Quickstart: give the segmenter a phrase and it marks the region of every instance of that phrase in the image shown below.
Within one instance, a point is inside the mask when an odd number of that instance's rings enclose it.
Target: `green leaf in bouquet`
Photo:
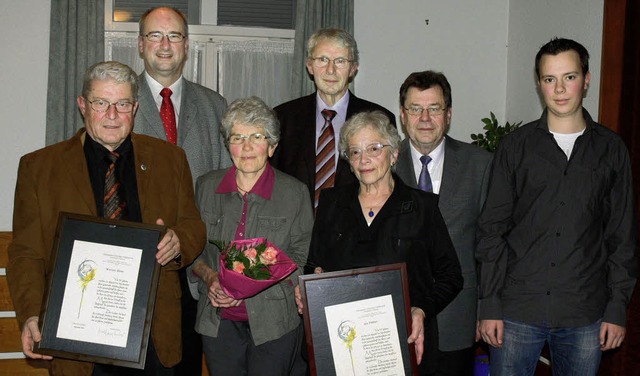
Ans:
[[[255,280],[268,280],[271,276],[269,268],[265,265],[261,263],[257,263],[250,268],[245,268],[245,274],[246,276]]]

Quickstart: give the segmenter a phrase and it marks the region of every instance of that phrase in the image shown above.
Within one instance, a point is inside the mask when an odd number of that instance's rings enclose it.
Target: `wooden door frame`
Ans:
[[[624,48],[624,40],[626,12],[626,6],[627,0],[604,0],[604,11],[602,47],[599,102],[599,123],[603,124],[609,128],[617,132],[620,130],[620,106],[622,95]]]

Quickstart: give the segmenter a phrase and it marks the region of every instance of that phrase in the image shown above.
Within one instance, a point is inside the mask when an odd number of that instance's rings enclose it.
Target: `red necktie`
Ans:
[[[175,145],[177,141],[177,133],[176,120],[174,108],[170,96],[172,95],[172,91],[168,88],[163,88],[160,93],[163,99],[160,110],[160,114],[164,127],[167,139],[167,141]]]
[[[325,109],[321,112],[325,120],[323,130],[318,140],[316,158],[315,194],[314,201],[314,207],[317,207],[320,191],[326,188],[333,187],[335,182],[335,173],[336,169],[335,156],[335,135],[331,120],[336,116],[336,111]]]

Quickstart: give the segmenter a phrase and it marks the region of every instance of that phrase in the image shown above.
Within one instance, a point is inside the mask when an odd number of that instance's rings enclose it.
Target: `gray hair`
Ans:
[[[345,48],[349,49],[349,55],[348,59],[352,60],[354,64],[359,64],[359,54],[356,40],[354,39],[352,35],[343,29],[333,28],[328,28],[326,29],[321,29],[315,32],[309,39],[307,45],[307,59],[312,58],[313,51],[318,43],[323,40],[328,40],[338,44]]]
[[[366,128],[370,128],[377,132],[382,137],[382,143],[390,145],[391,154],[398,150],[401,142],[401,140],[396,127],[392,125],[386,114],[378,110],[368,112],[361,112],[354,115],[346,121],[341,129],[340,134],[339,148],[341,156],[344,158],[344,154],[348,150],[351,137],[359,131]]]
[[[251,96],[253,97],[237,99],[230,104],[223,117],[220,131],[227,145],[234,124],[239,123],[263,128],[268,140],[269,144],[273,146],[279,142],[280,136],[280,125],[274,110],[269,107],[263,100],[255,96]]]
[[[97,63],[88,68],[84,75],[83,82],[82,95],[87,98],[91,89],[92,82],[97,80],[101,81],[112,80],[118,83],[128,83],[131,88],[133,99],[137,101],[138,87],[138,76],[130,67],[122,63],[115,61],[106,61]]]

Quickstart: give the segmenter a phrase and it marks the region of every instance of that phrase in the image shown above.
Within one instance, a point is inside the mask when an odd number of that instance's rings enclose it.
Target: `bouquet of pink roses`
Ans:
[[[291,274],[298,267],[286,254],[264,238],[252,238],[254,239],[237,240],[227,243],[219,241],[210,241],[221,250],[220,261],[219,282],[226,294],[236,299],[243,299],[251,297],[268,288]]]

